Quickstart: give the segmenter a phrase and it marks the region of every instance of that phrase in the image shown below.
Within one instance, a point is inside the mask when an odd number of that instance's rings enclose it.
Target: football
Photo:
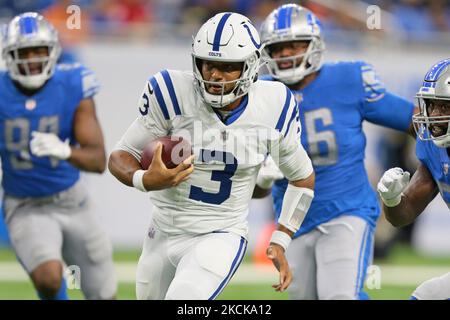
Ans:
[[[150,142],[143,150],[141,160],[141,167],[145,170],[147,170],[151,163],[153,158],[154,152],[156,148],[158,142],[162,142],[162,160],[166,166],[166,167],[170,169],[174,168],[191,155],[192,155],[192,148],[190,143],[186,140],[181,137],[173,136],[165,136]]]

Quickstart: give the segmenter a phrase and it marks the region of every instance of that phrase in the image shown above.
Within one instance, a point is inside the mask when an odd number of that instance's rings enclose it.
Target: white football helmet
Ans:
[[[423,141],[432,140],[436,146],[446,148],[450,147],[450,115],[436,116],[429,116],[427,108],[432,100],[450,100],[450,58],[437,63],[429,70],[425,76],[424,81],[419,91],[416,95],[419,103],[420,113],[413,115],[413,122],[417,135]],[[432,135],[432,125],[447,125],[447,130],[445,134],[436,137]]]
[[[61,48],[58,39],[57,32],[51,24],[45,20],[43,16],[34,12],[28,12],[16,16],[3,30],[3,43],[2,56],[5,61],[10,77],[14,80],[18,82],[24,87],[30,89],[36,89],[40,87],[53,75],[56,64],[61,52]],[[19,59],[19,49],[34,47],[40,47],[45,45],[48,49],[48,56],[29,59]],[[28,63],[42,63],[42,71],[38,74],[31,74]],[[21,72],[19,65],[23,66],[23,71]]]
[[[260,49],[261,45],[258,33],[248,18],[240,14],[228,12],[217,14],[206,22],[200,29],[197,34],[193,39],[192,50],[193,70],[196,81],[195,86],[202,99],[208,104],[215,108],[221,108],[228,105],[237,99],[247,94],[252,83],[257,80],[257,74],[260,67]],[[201,71],[201,62],[204,60],[227,62],[243,62],[243,68],[240,78],[236,80],[225,82],[214,82],[204,80]],[[218,95],[208,93],[205,87],[205,84],[221,85],[222,89],[222,93]],[[225,85],[230,83],[235,83],[234,89],[230,92],[225,92]]]
[[[307,75],[319,70],[321,66],[323,53],[325,49],[325,45],[322,39],[320,22],[310,10],[295,4],[286,4],[276,9],[269,14],[261,26],[261,40],[264,46],[262,53],[262,59],[267,62],[269,73],[276,79],[288,85],[297,83]],[[270,45],[277,43],[291,41],[310,41],[309,45],[305,53],[299,55],[274,59],[270,55]],[[293,63],[291,68],[281,70],[276,62],[292,61]],[[297,65],[296,61],[302,57],[301,63]]]

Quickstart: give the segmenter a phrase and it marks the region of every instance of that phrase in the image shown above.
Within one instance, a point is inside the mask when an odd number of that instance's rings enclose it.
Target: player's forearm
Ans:
[[[427,190],[426,193],[418,192],[419,187],[415,184],[411,183],[402,194],[400,203],[396,206],[392,207],[389,207],[383,204],[384,211],[387,219],[393,226],[398,227],[402,227],[407,225],[411,223],[423,212],[426,207],[432,200],[436,196],[437,192],[436,190]],[[417,196],[421,194],[424,196]]]
[[[103,146],[86,146],[82,147],[72,147],[70,157],[67,161],[73,165],[81,170],[91,172],[102,173],[106,168],[106,158],[105,151]]]
[[[314,196],[314,171],[306,179],[291,181],[290,182],[287,188],[283,199],[283,203],[279,219],[278,220],[278,225],[277,230],[273,232],[270,242],[281,246],[286,251],[294,235],[299,229],[308,211]]]
[[[315,174],[313,171],[307,178],[299,180],[294,181],[290,181],[289,183],[297,187],[302,188],[307,188],[313,190],[314,190],[315,180]]]
[[[132,187],[133,185],[133,175],[137,170],[142,169],[138,161],[132,155],[125,151],[117,150],[112,152],[109,158],[108,167],[109,171],[121,182],[126,185]]]
[[[314,195],[314,187],[315,175],[313,171],[307,178],[294,181],[290,181],[285,193],[283,200],[283,204],[279,219],[278,220],[278,225],[283,227],[283,230],[287,230],[292,231],[288,234],[292,235],[299,229],[308,211]]]
[[[252,198],[256,199],[260,199],[265,197],[269,195],[271,192],[271,188],[267,189],[264,189],[260,187],[257,185],[256,184],[253,193]]]
[[[283,203],[282,212],[279,219],[279,228],[278,230],[286,232],[292,237],[295,232],[299,229],[309,209],[311,203],[314,196],[315,174],[313,171],[307,178],[299,180],[291,181],[289,183],[290,185],[286,191]],[[295,214],[291,212],[291,215],[286,216],[282,213],[289,211],[288,207],[292,207],[296,206]],[[288,197],[287,193],[290,189],[292,194]],[[295,187],[295,190],[291,187]],[[289,221],[292,223],[287,223]],[[295,223],[291,222],[296,221]],[[282,229],[280,229],[281,225]]]
[[[277,229],[279,231],[281,231],[287,234],[292,238],[294,237],[294,232],[293,232],[284,226],[285,225],[278,224]]]
[[[409,181],[409,173],[404,171],[400,168],[392,168],[385,172],[377,185],[377,189],[383,202],[384,211],[387,219],[393,226],[398,227],[404,226],[413,222],[423,211],[426,207],[435,197],[439,191],[437,185],[428,169],[424,164],[420,163],[410,182]]]
[[[397,206],[393,207],[389,207],[383,204],[383,209],[387,220],[395,227],[402,227],[407,225],[413,222],[416,218],[422,211],[418,208],[414,208],[409,202],[408,198],[404,194],[401,201]]]

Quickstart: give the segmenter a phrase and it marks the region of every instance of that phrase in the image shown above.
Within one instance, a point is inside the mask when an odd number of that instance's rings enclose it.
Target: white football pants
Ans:
[[[293,281],[287,290],[291,299],[311,300],[316,299],[363,299],[367,297],[362,291],[367,267],[371,264],[373,251],[373,229],[364,219],[354,216],[341,216],[324,223],[313,230],[293,240],[287,251],[287,256],[293,275]]]
[[[144,241],[142,252],[138,263],[136,275],[136,291],[137,299],[198,300],[215,299],[228,283],[240,264],[245,254],[247,243],[246,239],[236,234],[225,232],[217,232],[200,235],[169,235],[151,226]]]
[[[433,278],[424,282],[416,289],[412,295],[412,299],[427,300],[450,300],[450,272],[440,277]]]

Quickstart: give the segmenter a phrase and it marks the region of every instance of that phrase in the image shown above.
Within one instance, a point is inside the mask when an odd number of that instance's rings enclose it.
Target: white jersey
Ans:
[[[194,170],[189,179],[175,187],[149,193],[155,208],[153,218],[155,224],[164,231],[171,234],[190,233],[202,234],[217,231],[230,231],[246,237],[247,233],[247,219],[249,203],[252,195],[258,170],[267,155],[271,154],[285,176],[291,181],[307,178],[312,172],[311,162],[300,143],[300,125],[296,101],[288,88],[283,83],[266,81],[255,81],[241,104],[224,123],[213,108],[205,104],[195,90],[193,73],[164,70],[154,76],[146,83],[139,106],[140,115],[135,121],[118,144],[117,149],[125,150],[140,160],[143,148],[151,141],[163,136],[180,136],[190,141],[195,155]]]

